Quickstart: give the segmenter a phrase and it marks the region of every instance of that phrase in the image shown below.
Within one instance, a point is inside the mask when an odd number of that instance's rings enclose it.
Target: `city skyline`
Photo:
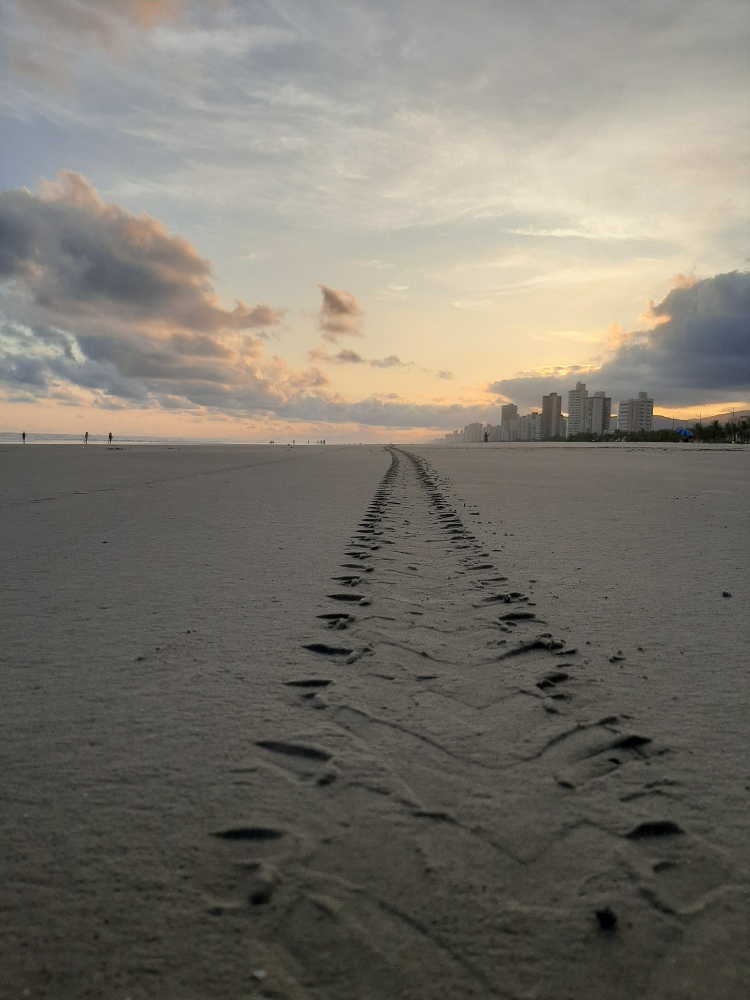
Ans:
[[[103,7],[92,0],[0,0],[0,127],[5,155],[0,163],[0,430],[91,431],[232,439],[425,440],[468,424],[501,425],[503,405],[531,409],[553,391],[563,397],[580,381],[616,401],[646,390],[660,409],[688,422],[702,413],[750,408],[750,201],[746,174],[750,12],[740,0],[619,4],[577,0],[564,7],[478,3],[460,8],[443,0],[404,4],[285,0],[187,2],[119,0]]]
[[[704,424],[700,413],[690,429],[689,422],[655,412],[654,400],[647,391],[640,390],[628,398],[618,400],[616,412],[612,412],[612,400],[603,389],[589,393],[585,383],[578,382],[574,388],[568,390],[568,409],[563,411],[563,397],[555,391],[541,398],[541,406],[525,414],[519,414],[517,405],[509,402],[501,407],[499,424],[475,422],[447,433],[437,440],[454,444],[545,441],[570,439],[602,441],[616,439],[623,435],[675,432],[683,439],[695,436],[699,440],[736,440],[737,433],[745,440],[750,410],[733,410],[725,413],[706,415],[708,423]]]

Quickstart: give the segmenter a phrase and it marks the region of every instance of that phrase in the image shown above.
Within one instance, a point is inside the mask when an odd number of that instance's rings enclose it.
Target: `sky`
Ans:
[[[521,414],[541,407],[542,393],[566,392],[580,380],[618,401],[647,390],[657,411],[687,419],[750,406],[750,8],[744,0],[151,0],[0,0],[0,430],[271,440],[429,440],[475,420],[498,424],[500,404],[515,401]]]

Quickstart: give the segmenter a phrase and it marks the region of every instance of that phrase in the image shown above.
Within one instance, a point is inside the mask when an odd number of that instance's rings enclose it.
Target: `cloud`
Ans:
[[[367,268],[373,268],[379,270],[393,268],[394,266],[393,262],[388,262],[377,259],[371,259],[369,260],[361,260],[353,261],[356,265]]]
[[[390,355],[381,359],[373,359],[368,362],[371,367],[384,368],[409,367],[413,365],[413,362],[405,362],[395,355]]]
[[[18,0],[18,29],[11,43],[11,66],[15,72],[58,88],[70,87],[82,45],[90,43],[93,48],[123,52],[128,31],[148,31],[165,22],[182,20],[188,6],[183,0],[109,0],[105,3],[93,0]],[[216,0],[207,0],[209,6],[216,5]]]
[[[384,394],[374,394],[364,400],[354,401],[326,398],[321,395],[309,395],[296,401],[293,406],[285,409],[283,415],[306,421],[324,421],[337,424],[356,424],[364,426],[407,430],[417,428],[440,432],[463,427],[470,422],[498,423],[500,419],[500,405],[476,405],[436,403],[415,403],[401,399],[396,393]]]
[[[466,300],[458,300],[453,303],[454,308],[482,311],[491,310],[496,308],[496,303],[491,300],[485,299],[483,300],[470,301]]]
[[[413,366],[415,362],[405,362],[395,355],[390,355],[381,359],[367,359],[357,352],[351,349],[341,349],[334,356],[323,348],[315,348],[308,353],[309,362],[315,364],[321,363],[334,364],[366,364],[371,367],[384,369],[401,368],[407,368]]]
[[[436,373],[436,377],[440,379],[449,380],[454,377],[452,372],[447,370],[438,370]]]
[[[91,35],[98,43],[109,47],[115,44],[123,23],[130,24],[142,29],[149,29],[164,21],[178,19],[184,12],[185,4],[179,0],[107,0],[106,5],[96,0],[55,0],[54,4],[46,0],[20,0],[19,10],[23,18],[49,30],[71,33],[81,36]]]
[[[221,307],[210,280],[211,263],[200,257],[189,242],[170,233],[163,224],[145,215],[135,216],[114,205],[105,205],[89,182],[80,174],[62,171],[56,183],[45,182],[38,197],[23,189],[0,193],[0,278],[18,278],[29,312],[51,319],[58,317],[84,324],[147,324],[152,330],[178,328],[205,332],[254,329],[280,324],[282,313],[263,303],[252,307],[239,300],[232,311]]]
[[[261,326],[279,324],[282,312],[267,305],[223,307],[211,281],[211,266],[186,239],[170,233],[160,221],[103,202],[91,184],[79,174],[63,173],[55,183],[45,183],[37,195],[26,190],[0,191],[0,396],[19,402],[46,400],[111,408],[132,407],[184,411],[190,413],[396,428],[445,428],[494,413],[493,407],[410,403],[393,394],[349,402],[331,390],[326,376],[314,364],[296,371],[278,357],[266,358],[262,341],[255,331]],[[362,311],[353,296],[325,288],[324,305],[332,325],[358,321]],[[344,347],[332,356],[321,350],[311,352],[311,360],[343,364],[370,364],[388,368],[408,366],[395,355],[370,362]]]
[[[323,337],[333,343],[337,342],[339,336],[345,335],[352,336],[364,336],[359,326],[364,313],[362,309],[354,295],[346,291],[336,290],[320,284],[323,299],[320,310],[318,324],[323,333]]]
[[[62,173],[56,183],[45,183],[37,196],[25,190],[0,192],[0,374],[7,385],[23,385],[47,391],[66,383],[103,394],[158,404],[169,397],[181,399],[184,406],[226,406],[229,411],[255,406],[274,407],[298,393],[320,388],[328,380],[314,368],[301,372],[292,371],[279,358],[266,359],[257,331],[280,324],[282,312],[264,303],[252,306],[238,300],[231,309],[221,305],[211,282],[211,266],[186,239],[171,234],[162,223],[145,215],[134,216],[116,205],[105,204],[88,181],[76,173]]]
[[[642,389],[654,397],[655,406],[692,406],[709,399],[715,402],[732,401],[750,394],[750,272],[733,271],[702,280],[687,279],[678,281],[662,302],[650,305],[649,318],[654,325],[651,329],[628,332],[609,331],[614,350],[601,364],[523,372],[513,378],[497,380],[488,387],[488,391],[528,406],[540,406],[542,395],[556,390],[567,400],[567,391],[579,380],[586,381],[590,388],[603,389],[615,400],[629,398]]]
[[[26,190],[0,191],[0,394],[17,401],[51,400],[108,407],[136,407],[235,417],[442,431],[476,420],[497,423],[499,400],[485,405],[410,402],[393,393],[350,402],[334,391],[318,364],[357,364],[392,370],[410,366],[396,355],[371,360],[348,348],[312,351],[306,368],[297,370],[278,357],[266,357],[261,331],[281,324],[282,311],[264,303],[224,305],[215,292],[211,265],[188,240],[169,231],[160,221],[104,202],[89,182],[79,174],[65,173],[35,194]],[[491,394],[538,406],[543,392],[564,392],[579,379],[618,398],[646,388],[660,404],[686,405],[705,398],[733,400],[750,389],[750,274],[734,271],[700,281],[678,283],[662,301],[651,306],[653,327],[619,336],[603,364],[529,372],[491,384]],[[364,314],[353,295],[324,287],[321,320],[352,333]]]
[[[316,347],[308,352],[308,361],[312,364],[334,364],[338,365],[347,364],[366,364],[367,360],[357,352],[350,349],[341,349],[336,354],[332,354],[323,347]]]
[[[503,219],[510,232],[581,233],[608,242],[624,232],[685,239],[685,232],[726,227],[728,205],[742,213],[746,166],[735,138],[742,133],[747,85],[747,18],[742,0],[717,0],[714,17],[704,17],[699,5],[667,0],[619,5],[577,0],[565,5],[502,5],[487,4],[470,16],[449,0],[434,0],[427,20],[420,4],[383,4],[227,3],[222,10],[204,0],[3,0],[3,10],[22,4],[29,27],[21,31],[11,16],[10,34],[43,69],[62,48],[82,80],[79,136],[94,126],[125,131],[132,157],[120,166],[131,183],[152,184],[161,198],[176,199],[180,190],[193,211],[220,203],[224,217],[257,225],[259,210],[273,206],[274,221],[314,223],[358,232],[457,221]],[[109,60],[85,60],[85,42],[124,36],[133,45],[138,72],[113,74]],[[50,97],[40,117],[71,129],[70,110]],[[249,43],[219,46],[217,36],[235,43],[261,30],[275,39],[248,58]],[[39,111],[39,94],[20,90],[9,97],[27,117]],[[377,268],[396,254],[399,247],[375,243],[363,263]],[[693,197],[693,212],[684,213],[685,196]],[[449,240],[455,257],[461,242]],[[436,243],[428,232],[424,249]]]
[[[353,350],[349,349],[343,349],[330,359],[333,363],[344,364],[361,364],[365,363],[365,359],[359,354]]]

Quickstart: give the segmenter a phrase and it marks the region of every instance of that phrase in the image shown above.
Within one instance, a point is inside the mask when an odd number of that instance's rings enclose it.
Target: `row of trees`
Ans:
[[[722,424],[717,419],[707,425],[697,422],[689,428],[695,441],[714,443],[750,443],[750,422],[746,417],[738,421],[732,421]],[[629,433],[620,430],[616,430],[604,435],[599,435],[592,433],[583,433],[575,435],[567,440],[592,442],[596,441],[659,442],[683,442],[691,440],[670,429],[664,429],[650,432],[641,431]]]
[[[722,424],[717,420],[707,425],[697,422],[689,428],[696,440],[716,443],[721,442],[744,443],[750,442],[750,423],[747,418],[743,418],[738,421],[732,421]]]

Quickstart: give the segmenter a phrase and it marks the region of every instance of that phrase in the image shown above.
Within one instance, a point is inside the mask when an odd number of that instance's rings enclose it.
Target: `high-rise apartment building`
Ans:
[[[518,439],[518,408],[516,404],[511,403],[502,405],[501,410],[501,439],[504,441],[513,441]]]
[[[540,440],[541,432],[541,414],[536,411],[518,418],[518,440],[525,441],[536,441]]]
[[[542,397],[542,411],[541,416],[540,439],[543,440],[562,436],[563,432],[563,426],[561,409],[562,397],[553,392]]]
[[[600,435],[608,434],[610,427],[611,397],[606,397],[604,391],[598,391],[585,400],[583,427],[583,431]],[[570,435],[570,416],[568,431]]]
[[[471,423],[464,428],[464,443],[478,443],[483,441],[483,425],[480,421],[479,422]]]
[[[619,401],[618,406],[617,430],[627,433],[632,433],[640,431],[650,432],[652,428],[653,407],[654,403],[653,399],[649,398],[647,392],[639,392],[637,396],[629,400]]]
[[[585,382],[577,382],[575,389],[568,391],[568,415],[567,436],[571,437],[585,431],[586,403],[588,397],[588,393]]]

